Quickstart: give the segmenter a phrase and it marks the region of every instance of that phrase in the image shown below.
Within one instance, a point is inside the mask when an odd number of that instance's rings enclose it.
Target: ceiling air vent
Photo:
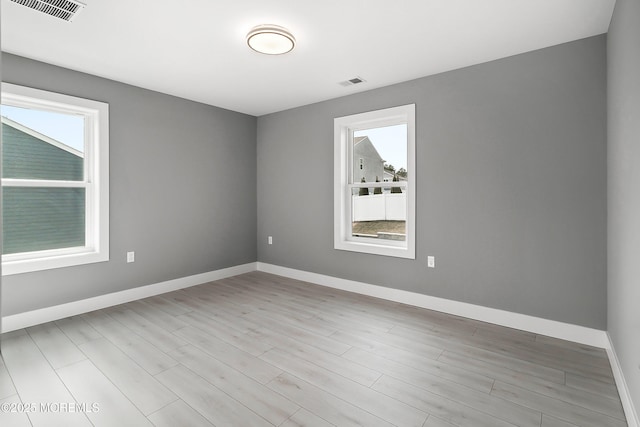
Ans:
[[[41,12],[66,21],[72,21],[77,14],[85,7],[85,4],[74,0],[11,0],[11,1]]]
[[[354,78],[338,83],[342,86],[349,86],[362,83],[366,81],[360,77],[354,77]]]

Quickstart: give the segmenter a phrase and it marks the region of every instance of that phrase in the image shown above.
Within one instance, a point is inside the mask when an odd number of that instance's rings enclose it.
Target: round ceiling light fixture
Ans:
[[[295,46],[296,42],[294,36],[285,28],[275,25],[260,25],[251,29],[247,35],[246,39],[249,47],[257,52],[270,55],[278,55],[290,52]]]

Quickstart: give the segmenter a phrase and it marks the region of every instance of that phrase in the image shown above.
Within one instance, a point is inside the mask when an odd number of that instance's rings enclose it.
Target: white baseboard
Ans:
[[[605,349],[608,355],[627,421],[629,427],[640,427],[640,422],[630,394],[613,345],[607,332],[566,323],[461,302],[349,280],[258,262],[257,270],[333,288],[352,292],[460,316],[486,322],[601,348]]]
[[[257,270],[329,287],[384,299],[392,301],[460,316],[512,328],[606,349],[610,348],[610,342],[605,331],[585,327],[536,317],[432,296],[349,280],[283,267],[261,262],[257,262]]]
[[[612,340],[607,332],[607,337],[610,343],[609,347],[607,350],[608,355],[618,391],[622,404],[627,421],[628,427],[640,427],[640,417],[639,419],[635,408],[618,358]]]
[[[112,293],[82,300],[3,317],[2,322],[2,332],[7,332],[140,299],[257,270],[329,287],[447,313],[517,329],[607,349],[612,349],[607,333],[603,331],[502,310],[375,285],[259,262],[255,262],[218,270]]]
[[[640,422],[632,400],[612,342],[607,332],[603,331],[517,313],[390,288],[259,262],[254,262],[122,291],[59,305],[8,316],[2,318],[2,332],[8,332],[128,302],[257,270],[333,288],[375,297],[491,323],[606,349],[612,368],[629,427],[640,427]]]
[[[2,317],[2,332],[8,332],[96,310],[152,296],[233,276],[254,271],[258,268],[254,262],[181,278],[144,286],[72,302],[8,316]]]

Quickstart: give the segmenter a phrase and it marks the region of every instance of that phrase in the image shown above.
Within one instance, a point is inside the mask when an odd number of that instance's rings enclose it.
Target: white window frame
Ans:
[[[2,82],[1,89],[1,104],[25,108],[30,108],[66,114],[79,114],[85,117],[84,177],[83,181],[61,181],[18,179],[2,179],[2,187],[46,187],[85,188],[85,245],[80,247],[46,250],[2,255],[2,275],[11,275],[105,261],[109,261],[109,106],[105,103]]]
[[[415,104],[389,108],[341,117],[334,119],[334,249],[389,256],[415,259],[415,198],[416,192],[415,141],[416,137],[415,114]],[[407,123],[407,159],[408,181],[367,183],[353,182],[353,135],[355,131]],[[352,189],[362,187],[401,187],[407,195],[406,241],[382,240],[352,236]]]

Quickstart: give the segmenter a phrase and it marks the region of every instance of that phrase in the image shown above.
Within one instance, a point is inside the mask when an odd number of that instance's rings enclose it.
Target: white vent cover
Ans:
[[[74,18],[86,5],[76,0],[11,0],[11,1],[52,16],[68,21],[72,21]]]
[[[360,77],[354,77],[354,78],[341,82],[339,82],[340,85],[345,87],[353,85],[358,84],[365,82],[365,80]]]

